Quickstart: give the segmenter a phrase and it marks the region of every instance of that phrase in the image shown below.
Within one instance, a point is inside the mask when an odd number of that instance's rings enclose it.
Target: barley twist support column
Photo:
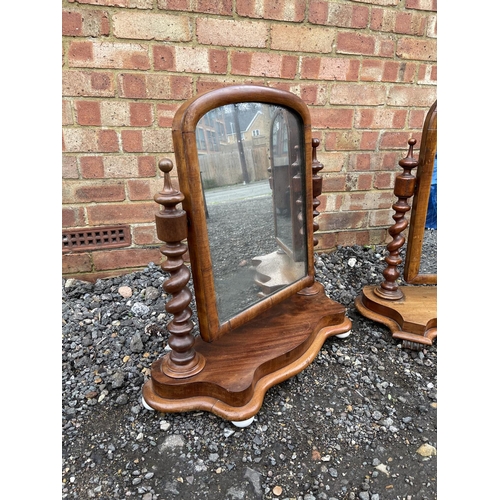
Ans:
[[[317,159],[317,148],[320,144],[320,140],[317,138],[312,138],[312,153],[313,157],[312,162],[312,176],[313,194],[312,192],[313,200],[313,233],[319,229],[319,223],[315,219],[320,213],[316,210],[320,204],[319,197],[322,192],[322,177],[318,175],[319,171],[323,169],[324,165]],[[315,247],[318,243],[318,239],[313,235],[313,244]]]
[[[320,213],[316,210],[320,204],[319,197],[322,192],[322,177],[318,175],[320,170],[323,170],[324,166],[317,158],[317,149],[320,144],[320,140],[317,138],[312,138],[312,192],[313,202],[312,200],[313,209],[313,247],[318,244],[318,240],[314,235],[314,234],[319,228],[319,224],[315,219]],[[305,288],[299,292],[299,294],[306,295],[313,295],[319,293],[320,287],[317,281],[312,286]]]
[[[190,377],[202,370],[205,364],[205,359],[193,349],[195,339],[191,332],[194,326],[191,320],[192,312],[190,305],[192,295],[187,285],[190,278],[190,272],[184,262],[183,257],[187,250],[187,245],[183,243],[187,236],[187,218],[185,210],[176,208],[178,204],[184,200],[184,195],[173,187],[170,176],[173,165],[172,161],[168,159],[162,159],[159,163],[159,168],[164,174],[164,186],[162,191],[155,195],[154,200],[164,207],[156,215],[156,226],[158,238],[167,244],[160,251],[167,258],[160,267],[171,276],[165,280],[163,284],[164,291],[172,296],[165,305],[165,310],[174,317],[166,326],[169,333],[168,345],[173,349],[163,358],[162,370],[165,375],[175,378],[185,378]]]
[[[391,206],[395,212],[393,216],[395,224],[389,228],[389,234],[393,239],[387,246],[388,254],[385,259],[387,266],[383,273],[385,279],[379,286],[374,289],[374,293],[379,297],[390,300],[398,300],[404,297],[404,293],[398,288],[397,280],[400,275],[398,267],[402,262],[400,255],[400,250],[405,242],[405,238],[402,234],[408,225],[408,221],[404,216],[411,208],[407,200],[414,195],[416,183],[416,178],[411,172],[412,169],[418,166],[418,162],[413,156],[413,149],[416,143],[415,139],[408,140],[409,148],[407,156],[399,161],[399,165],[403,168],[404,172],[396,177],[394,193],[399,199]]]

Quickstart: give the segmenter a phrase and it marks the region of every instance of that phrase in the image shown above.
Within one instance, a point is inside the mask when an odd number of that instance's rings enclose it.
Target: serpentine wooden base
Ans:
[[[364,316],[372,320],[386,325],[391,331],[393,337],[407,342],[409,347],[414,343],[422,345],[432,345],[432,341],[437,335],[437,286],[403,286],[398,288],[403,292],[403,298],[396,300],[383,299],[375,293],[375,286],[364,286],[361,295],[356,298],[355,305],[358,311]]]
[[[250,322],[226,334],[210,344],[197,337],[194,348],[206,359],[205,368],[199,373],[186,379],[175,379],[167,376],[163,371],[165,356],[154,362],[151,369],[151,379],[143,386],[143,397],[148,406],[158,411],[166,413],[205,410],[231,421],[243,421],[255,415],[262,405],[265,393],[271,387],[301,372],[312,362],[328,337],[348,332],[353,324],[345,315],[345,307],[325,296],[322,284],[314,283],[313,287],[318,287],[319,293],[312,295],[296,294],[268,310]]]

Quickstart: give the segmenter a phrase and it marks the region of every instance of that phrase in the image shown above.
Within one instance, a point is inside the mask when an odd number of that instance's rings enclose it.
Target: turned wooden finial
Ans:
[[[387,266],[383,273],[385,280],[379,286],[374,289],[374,293],[382,298],[390,300],[397,300],[403,298],[404,294],[398,287],[397,280],[400,275],[398,267],[402,262],[400,255],[400,249],[405,242],[405,237],[401,234],[408,227],[408,221],[404,216],[411,208],[407,201],[414,194],[416,182],[416,178],[411,172],[412,169],[418,166],[418,161],[413,156],[413,149],[417,140],[413,138],[408,140],[409,147],[407,156],[399,161],[399,165],[403,168],[403,173],[397,176],[395,182],[394,193],[398,198],[397,202],[391,206],[395,212],[393,216],[395,224],[389,228],[389,233],[393,239],[387,246],[388,254],[385,259]]]
[[[156,214],[156,225],[158,238],[167,244],[160,251],[167,258],[160,267],[171,276],[163,282],[163,290],[172,296],[165,305],[165,310],[174,317],[166,326],[169,333],[168,345],[173,349],[164,357],[162,364],[162,370],[165,375],[175,378],[186,378],[200,372],[205,364],[205,359],[192,348],[195,341],[192,331],[194,326],[191,320],[192,311],[189,306],[193,296],[187,286],[190,278],[190,271],[184,263],[183,256],[187,250],[187,245],[181,242],[187,238],[187,217],[185,211],[177,208],[177,204],[183,201],[184,195],[173,187],[170,175],[173,165],[172,161],[168,159],[162,159],[159,163],[159,168],[164,174],[164,187],[153,199],[164,208]]]

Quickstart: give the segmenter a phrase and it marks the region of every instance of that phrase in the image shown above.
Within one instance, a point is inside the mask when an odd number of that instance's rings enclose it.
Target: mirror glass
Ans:
[[[304,134],[301,118],[292,110],[278,105],[255,102],[245,102],[221,106],[207,112],[197,122],[195,135],[204,199],[204,204],[219,324],[222,324],[258,302],[306,276],[307,272],[307,249],[305,219],[301,213],[304,190]]]
[[[422,256],[419,269],[419,274],[437,274],[437,187],[437,151],[434,157],[434,162],[429,195],[427,201],[427,207],[424,233],[422,247]]]

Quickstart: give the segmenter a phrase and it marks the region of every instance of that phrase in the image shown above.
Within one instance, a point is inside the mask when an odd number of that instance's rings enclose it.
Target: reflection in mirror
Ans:
[[[305,218],[301,216],[301,197],[304,190],[303,182],[304,148],[298,138],[303,136],[299,119],[292,111],[284,107],[255,102],[247,102],[222,106],[211,110],[198,121],[196,128],[196,140],[200,170],[206,205],[208,236],[219,320],[222,324],[259,301],[263,297],[273,293],[302,278],[307,275],[305,228]]]
[[[427,210],[422,247],[422,256],[419,269],[419,274],[437,274],[437,189],[437,152],[434,158],[434,163],[430,189],[430,191],[427,203]]]

